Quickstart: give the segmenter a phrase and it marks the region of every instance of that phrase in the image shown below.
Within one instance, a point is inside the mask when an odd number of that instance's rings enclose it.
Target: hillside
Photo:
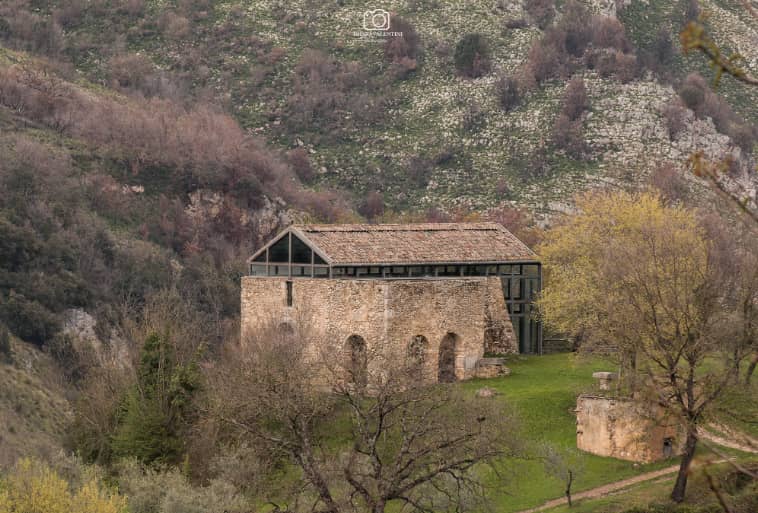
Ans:
[[[706,62],[698,55],[685,58],[678,53],[678,33],[692,9],[689,1],[639,1],[586,3],[590,11],[619,19],[621,26],[607,22],[609,32],[625,31],[628,42],[612,43],[592,57],[596,41],[566,69],[548,70],[544,79],[520,93],[518,103],[507,113],[499,102],[497,82],[505,75],[523,81],[524,68],[535,59],[532,47],[545,34],[567,4],[561,3],[554,14],[551,2],[456,2],[440,1],[384,2],[400,28],[414,34],[412,47],[400,56],[387,51],[385,39],[369,40],[356,37],[365,7],[360,1],[235,2],[129,2],[120,7],[101,2],[87,8],[79,1],[58,9],[46,2],[34,15],[50,24],[52,52],[71,62],[88,80],[150,96],[209,97],[225,105],[244,128],[260,135],[281,150],[306,149],[294,154],[302,176],[319,186],[349,190],[358,206],[368,192],[378,191],[389,208],[406,211],[461,207],[480,210],[505,202],[547,213],[565,208],[572,192],[604,183],[643,183],[652,170],[664,160],[680,166],[693,151],[703,148],[712,159],[732,154],[741,162],[743,180],[752,160],[735,149],[735,132],[727,127],[732,120],[709,122],[707,113],[687,114],[673,136],[664,112],[688,72],[699,71],[710,80]],[[741,52],[749,70],[758,67],[755,23],[737,0],[700,2],[723,49]],[[577,127],[582,144],[578,152],[554,142],[554,126],[571,76],[584,78],[589,103]],[[476,79],[459,75],[453,63],[457,42],[471,32],[485,36],[490,55],[489,71]],[[719,90],[748,125],[758,121],[757,93],[727,80]],[[609,52],[616,55],[607,62],[601,60]],[[25,45],[10,36],[9,44]]]
[[[0,417],[3,421],[0,425],[0,468],[8,468],[20,457],[34,455],[53,456],[60,448],[62,439],[73,414],[67,393],[71,393],[53,359],[37,350],[32,346],[15,340],[12,344],[13,357],[9,360],[4,355],[0,356]]]

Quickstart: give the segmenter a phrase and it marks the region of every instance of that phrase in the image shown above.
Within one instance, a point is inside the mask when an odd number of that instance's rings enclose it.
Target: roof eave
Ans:
[[[246,261],[248,265],[252,264],[257,257],[264,253],[267,249],[289,233],[293,233],[305,243],[309,246],[309,248],[321,257],[328,265],[332,265],[333,260],[330,258],[307,237],[302,231],[291,225],[280,232],[266,244],[247,259]]]
[[[366,262],[344,262],[336,261],[330,264],[334,266],[386,266],[413,266],[436,265],[502,265],[525,264],[541,264],[541,261],[537,259],[511,259],[509,260],[473,261],[424,261],[420,262],[408,261],[399,261],[377,262],[368,263]]]

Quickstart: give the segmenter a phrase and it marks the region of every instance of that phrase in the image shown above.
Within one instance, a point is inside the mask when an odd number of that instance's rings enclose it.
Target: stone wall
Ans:
[[[665,415],[665,411],[657,405],[645,405],[630,399],[580,395],[577,400],[577,448],[592,453],[632,461],[646,463],[663,459],[680,454],[682,439],[680,425]],[[670,448],[666,447],[668,441]]]
[[[345,343],[350,336],[357,335],[364,339],[369,350],[386,349],[393,354],[404,355],[413,337],[424,336],[427,342],[424,360],[424,379],[436,382],[440,342],[449,334],[455,335],[455,379],[466,379],[473,376],[477,361],[484,355],[485,341],[502,352],[516,352],[518,347],[500,290],[500,279],[483,277],[440,279],[367,280],[297,278],[292,280],[292,306],[287,306],[287,279],[275,277],[243,277],[241,296],[241,327],[243,337],[272,323],[307,323],[313,332]]]

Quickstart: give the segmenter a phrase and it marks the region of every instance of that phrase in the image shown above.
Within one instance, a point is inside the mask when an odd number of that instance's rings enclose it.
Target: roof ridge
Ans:
[[[382,231],[444,231],[467,230],[506,230],[503,226],[498,223],[492,222],[461,222],[457,223],[396,223],[374,224],[293,224],[292,227],[305,232],[311,231],[326,232],[359,232]]]

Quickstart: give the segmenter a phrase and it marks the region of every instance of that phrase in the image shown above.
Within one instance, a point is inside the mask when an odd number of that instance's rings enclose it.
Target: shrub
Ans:
[[[391,19],[390,31],[403,34],[399,36],[394,36],[387,39],[384,46],[384,56],[391,62],[399,62],[404,59],[417,60],[420,50],[420,38],[415,29],[409,22],[398,16],[393,16]]]
[[[502,108],[507,112],[508,112],[516,108],[519,104],[521,100],[519,86],[516,80],[510,76],[502,75],[496,83],[496,93]]]
[[[687,0],[686,4],[685,17],[685,22],[695,21],[700,15],[700,8],[698,0]]]
[[[343,63],[322,52],[315,50],[305,50],[301,56],[295,67],[293,91],[286,103],[288,129],[291,131],[316,130],[321,137],[338,137],[341,129],[346,128],[352,124],[374,123],[384,114],[384,99],[371,79],[360,64],[356,62]]]
[[[530,49],[527,60],[529,68],[537,84],[540,84],[562,72],[561,53],[555,45],[536,42]]]
[[[371,191],[366,196],[364,200],[358,209],[359,213],[368,219],[372,220],[382,215],[385,209],[383,195],[377,191]]]
[[[95,362],[94,356],[91,351],[77,349],[70,334],[58,333],[48,343],[46,349],[52,357],[58,364],[66,378],[73,382],[77,382],[84,378],[86,372]]]
[[[740,123],[733,123],[728,130],[729,135],[737,146],[741,148],[746,153],[752,153],[758,137],[758,130],[756,127]]]
[[[603,77],[608,77],[615,76],[621,83],[626,83],[632,80],[637,74],[637,64],[636,57],[631,54],[625,54],[615,49],[610,51],[603,51],[597,59],[596,67],[599,74]]]
[[[477,33],[466,34],[456,45],[454,56],[455,67],[460,74],[470,78],[477,78],[482,76],[489,72],[491,66],[489,46],[484,36]]]
[[[504,25],[506,29],[514,30],[517,29],[522,29],[528,27],[527,21],[523,18],[510,18],[505,21]]]
[[[599,65],[597,61],[604,57],[603,65],[607,77],[614,74],[622,81],[630,80],[636,72],[636,58],[628,53],[633,49],[625,34],[623,25],[615,18],[599,15],[593,15],[579,2],[571,1],[566,4],[563,16],[553,25],[546,29],[541,39],[535,42],[531,47],[525,68],[529,70],[538,84],[550,78],[571,76],[579,66],[584,65],[591,69]]]
[[[308,183],[312,181],[315,175],[309,157],[308,152],[304,147],[299,147],[291,150],[287,153],[287,159],[298,177],[302,181]]]
[[[632,50],[632,46],[626,36],[623,24],[616,18],[605,16],[592,16],[589,21],[589,25],[591,32],[590,39],[593,45],[598,48],[614,49],[624,53],[628,53]]]
[[[584,155],[586,151],[586,144],[583,138],[581,120],[572,121],[565,114],[561,114],[555,121],[552,132],[552,142],[556,147],[565,151],[567,155],[575,159],[581,159]]]
[[[479,103],[473,100],[468,102],[465,106],[462,117],[462,126],[465,131],[473,133],[479,131],[485,122],[486,118],[486,114],[479,104]]]
[[[4,479],[3,486],[0,490],[0,513],[24,512],[47,513],[127,513],[127,499],[104,488],[95,479],[91,479],[72,491],[69,490],[69,484],[45,464],[31,459],[21,459],[13,468]]]
[[[176,469],[167,469],[160,471],[146,467],[133,460],[123,462],[119,467],[119,483],[123,491],[129,498],[130,513],[196,513],[219,512],[239,513],[250,511],[250,506],[232,484],[217,479],[211,480],[207,486],[193,486],[184,475]]]
[[[698,118],[711,118],[716,129],[720,132],[729,136],[744,152],[751,152],[758,137],[758,131],[749,123],[745,121],[738,115],[734,111],[726,101],[712,91],[703,77],[696,73],[692,73],[686,77],[679,89],[679,95],[684,104],[695,113]]]
[[[554,4],[554,0],[527,0],[524,6],[525,10],[536,25],[541,29],[545,29],[552,21],[555,14]]]
[[[25,341],[41,346],[58,332],[61,324],[58,316],[37,301],[26,297],[11,290],[6,298],[0,297],[0,317],[12,332]]]
[[[0,361],[11,362],[13,358],[12,345],[11,347],[10,334],[8,328],[0,323]]]
[[[149,58],[141,54],[130,53],[115,55],[109,59],[108,66],[111,80],[119,87],[127,89],[131,89],[142,90],[147,83],[148,79],[155,69]]]
[[[697,115],[701,114],[705,99],[705,94],[707,87],[705,80],[698,73],[692,73],[687,76],[683,82],[679,90],[679,95],[686,107],[693,111]]]
[[[164,34],[164,35],[170,39],[178,40],[183,39],[189,35],[191,28],[190,21],[184,17],[168,11],[162,19],[161,17],[160,24]]]
[[[573,121],[578,119],[585,110],[589,109],[589,102],[584,82],[582,78],[576,77],[569,82],[563,99],[562,114],[567,116],[569,120]]]
[[[677,139],[678,135],[684,131],[686,127],[687,110],[680,101],[674,99],[665,105],[662,110],[670,140],[673,141]]]
[[[667,28],[661,27],[656,35],[653,54],[657,65],[662,66],[666,66],[672,61],[675,51],[670,32]]]
[[[688,191],[686,181],[681,173],[676,166],[670,163],[663,163],[657,167],[650,177],[649,183],[653,188],[657,189],[666,200],[671,201],[680,201],[685,199]]]
[[[428,159],[417,155],[412,157],[408,160],[407,167],[407,173],[409,178],[418,186],[426,186],[433,170],[433,163]],[[450,157],[444,156],[437,161],[441,164],[453,158],[452,154]]]
[[[566,5],[564,14],[557,26],[557,30],[562,34],[562,41],[567,54],[577,57],[582,56],[587,46],[593,38],[594,34],[594,28],[599,20],[595,20],[584,5],[574,0],[570,0]]]

